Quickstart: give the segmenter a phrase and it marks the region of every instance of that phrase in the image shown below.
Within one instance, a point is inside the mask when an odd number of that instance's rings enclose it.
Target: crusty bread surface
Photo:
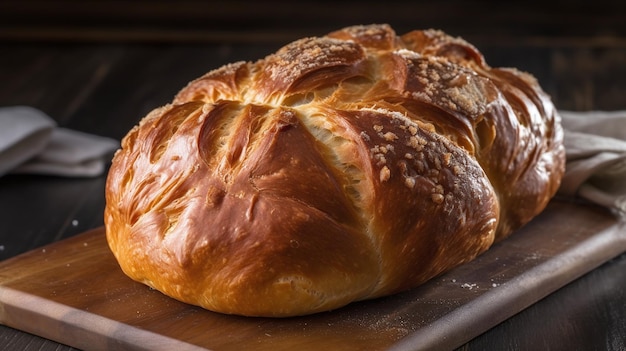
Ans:
[[[565,163],[559,115],[532,75],[514,69],[490,67],[475,46],[436,30],[419,30],[398,36],[388,24],[347,27],[324,36],[298,40],[255,62],[238,62],[213,70],[186,85],[168,105],[155,109],[127,134],[113,160],[106,184],[105,226],[108,243],[125,274],[176,299],[214,311],[237,315],[282,317],[309,314],[338,308],[354,301],[375,298],[410,289],[462,263],[470,261],[542,211],[559,186]]]

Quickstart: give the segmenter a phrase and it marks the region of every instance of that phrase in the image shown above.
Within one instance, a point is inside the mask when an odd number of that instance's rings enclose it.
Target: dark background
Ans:
[[[374,23],[390,23],[399,34],[415,29],[436,28],[466,39],[478,47],[492,66],[514,66],[535,74],[561,109],[623,109],[626,90],[626,7],[623,1],[462,1],[456,0],[420,1],[264,1],[136,0],[132,1],[116,0],[9,0],[0,2],[0,43],[39,43],[60,45],[101,44],[156,46],[175,44],[202,47],[222,44],[233,50],[241,46],[262,46],[265,50],[259,50],[257,56],[235,58],[256,59],[297,38],[323,34],[348,25]],[[207,69],[234,57],[222,51],[223,58],[207,63]]]
[[[343,25],[387,22],[401,32],[421,28],[436,27],[475,41],[503,41],[515,44],[538,40],[546,44],[565,37],[569,40],[582,39],[598,39],[606,44],[617,43],[626,33],[623,2],[602,0],[590,1],[488,1],[484,0],[396,1],[263,1],[139,0],[129,1],[119,0],[10,0],[0,3],[0,38],[12,40],[109,41],[161,41],[214,42],[286,41],[309,35],[319,35]]]
[[[119,139],[149,111],[168,102],[189,81],[228,62],[259,59],[291,41],[302,37],[322,35],[330,31],[354,24],[388,23],[400,34],[415,29],[436,28],[467,40],[481,50],[490,65],[515,67],[533,73],[561,110],[626,110],[626,11],[622,1],[376,1],[238,1],[92,0],[0,0],[0,106],[25,105],[37,107],[55,119],[60,126]],[[622,350],[626,348],[626,253],[551,295],[464,346],[464,350]],[[74,179],[40,176],[8,175],[0,178],[0,261],[102,225],[103,219],[105,175],[96,178]],[[0,326],[0,349],[57,350],[70,349],[53,342]]]

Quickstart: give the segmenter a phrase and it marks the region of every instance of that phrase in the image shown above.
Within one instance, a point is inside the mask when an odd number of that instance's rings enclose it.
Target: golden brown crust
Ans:
[[[532,76],[512,69],[490,68],[478,50],[464,41],[433,30],[415,31],[398,37],[388,25],[352,26],[320,38],[303,38],[256,62],[238,62],[210,72],[184,87],[169,105],[155,110],[126,136],[112,164],[107,182],[105,220],[109,245],[126,274],[179,300],[220,312],[256,316],[293,316],[334,309],[351,302],[386,295],[414,287],[452,267],[472,259],[539,213],[556,191],[565,166],[559,118],[553,105]]]

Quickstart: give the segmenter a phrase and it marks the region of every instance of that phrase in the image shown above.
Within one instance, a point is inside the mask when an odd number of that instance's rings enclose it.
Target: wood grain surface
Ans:
[[[594,207],[554,201],[545,212],[528,225],[475,260],[451,271],[414,290],[380,299],[355,303],[335,311],[294,318],[251,318],[218,314],[179,302],[141,284],[132,281],[123,274],[107,246],[103,228],[99,228],[18,256],[0,263],[0,323],[82,349],[115,350],[296,350],[444,350],[458,347],[606,261],[626,250],[626,235],[624,224],[605,211]]]
[[[138,0],[0,0],[0,106],[27,105],[41,109],[63,127],[119,139],[150,110],[165,103],[190,80],[226,63],[259,59],[295,38],[320,34],[348,25],[364,23],[389,23],[401,33],[408,30],[432,27],[463,37],[478,47],[491,65],[514,67],[533,73],[561,110],[626,110],[626,2],[607,0],[589,2],[453,0],[431,1],[356,1],[328,2],[312,1],[292,2],[272,1]],[[599,350],[624,351],[626,344],[626,252],[561,288],[459,347],[458,351],[481,350]],[[70,179],[42,176],[8,175],[0,178],[0,261],[8,260],[21,254],[102,226],[103,219],[105,175],[86,179]],[[73,351],[77,348],[0,324],[0,350]],[[66,333],[66,329],[52,328],[49,333]],[[575,221],[576,211],[562,221]],[[5,269],[17,274],[9,265],[1,265]],[[32,326],[47,323],[34,320]]]
[[[602,36],[605,40],[623,43],[626,30],[624,23],[624,2],[611,0],[579,1],[540,1],[509,0],[505,2],[495,2],[487,0],[415,0],[411,1],[401,0],[373,1],[367,0],[321,1],[310,0],[298,1],[273,0],[261,1],[239,0],[219,1],[191,0],[5,0],[0,3],[0,39],[15,40],[36,40],[108,42],[114,41],[133,42],[186,42],[203,43],[220,41],[237,42],[285,42],[311,35],[320,35],[346,24],[389,23],[402,32],[418,28],[440,28],[452,33],[462,33],[471,40],[505,40],[510,47],[523,44],[529,40],[544,45],[557,42],[564,36],[584,38],[594,35]]]

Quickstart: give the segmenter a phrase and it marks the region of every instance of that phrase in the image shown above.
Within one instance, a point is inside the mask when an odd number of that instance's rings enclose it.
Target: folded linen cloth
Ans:
[[[43,112],[31,107],[24,106],[0,107],[0,176],[7,173],[31,173],[73,177],[96,176],[102,174],[112,154],[119,146],[119,142],[112,139],[57,127],[55,122]],[[565,132],[564,137],[567,159],[566,173],[559,191],[561,196],[579,197],[608,208],[622,216],[626,216],[626,111],[596,111],[584,112],[560,111]]]
[[[58,127],[54,121],[42,111],[27,106],[0,107],[0,176],[8,173],[37,174],[71,177],[91,177],[100,175],[104,172],[113,152],[119,148],[119,142],[109,138],[93,135]]]
[[[560,195],[579,197],[610,209],[621,217],[626,217],[626,111],[596,111],[584,112],[560,111],[564,133],[564,143],[566,151],[566,172],[559,191]]]

